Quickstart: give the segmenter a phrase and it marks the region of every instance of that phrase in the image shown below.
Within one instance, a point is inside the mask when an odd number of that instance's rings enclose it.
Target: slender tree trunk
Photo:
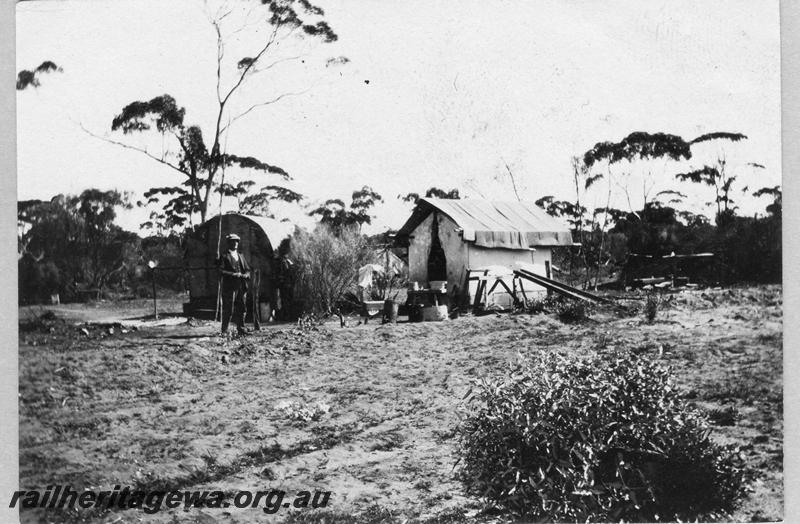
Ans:
[[[583,223],[583,211],[581,207],[579,178],[580,170],[579,160],[573,157],[573,173],[576,195],[576,214],[578,234],[578,240],[581,245],[578,252],[578,257],[584,256],[583,257],[585,263],[586,259],[584,252],[585,248],[584,244]],[[573,267],[574,266],[572,252],[571,250],[570,263],[570,275],[572,275]]]
[[[608,170],[608,178],[609,182],[608,189],[606,206],[605,207],[603,225],[601,231],[600,246],[598,254],[597,266],[594,279],[593,289],[596,290],[599,281],[599,277],[603,256],[603,250],[605,246],[605,236],[608,219],[608,209],[610,205],[610,201],[612,189],[611,171],[609,165]]]

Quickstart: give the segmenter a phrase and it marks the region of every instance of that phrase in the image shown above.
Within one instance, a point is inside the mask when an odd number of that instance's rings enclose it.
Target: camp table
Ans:
[[[409,305],[418,304],[439,306],[441,301],[443,305],[447,303],[447,294],[446,290],[434,289],[428,289],[414,290],[408,289],[407,294],[408,298],[407,302]]]

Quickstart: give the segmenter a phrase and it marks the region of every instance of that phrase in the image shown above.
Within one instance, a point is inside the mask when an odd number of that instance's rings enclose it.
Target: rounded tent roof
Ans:
[[[198,226],[198,228],[208,228],[215,225],[222,219],[226,222],[229,220],[242,220],[251,224],[259,228],[271,243],[276,247],[284,238],[288,238],[292,233],[294,229],[294,225],[288,222],[279,221],[271,218],[253,215],[248,215],[236,213],[228,213],[215,216]]]

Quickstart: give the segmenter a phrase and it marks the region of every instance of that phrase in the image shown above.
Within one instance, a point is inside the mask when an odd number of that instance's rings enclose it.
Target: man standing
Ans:
[[[245,333],[244,325],[246,310],[246,302],[247,284],[250,277],[250,268],[244,257],[238,251],[240,237],[233,233],[226,236],[227,250],[221,257],[219,263],[221,274],[222,318],[221,333],[225,335],[232,317],[237,325],[237,332],[240,336]]]

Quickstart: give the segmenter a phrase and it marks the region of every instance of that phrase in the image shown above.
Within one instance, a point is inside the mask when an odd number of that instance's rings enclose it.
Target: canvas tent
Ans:
[[[218,254],[226,249],[225,237],[230,233],[235,233],[241,237],[239,249],[254,271],[258,270],[260,281],[258,288],[259,308],[262,320],[268,320],[275,298],[275,275],[276,265],[274,254],[281,240],[290,234],[292,226],[269,218],[231,213],[212,218],[197,227],[187,235],[184,257],[190,296],[190,302],[184,305],[184,313],[199,318],[213,318],[216,310],[219,276],[216,262]],[[248,317],[252,311],[252,294],[248,299]]]
[[[492,201],[477,199],[456,200],[424,198],[419,200],[412,214],[396,235],[399,241],[407,241],[408,249],[409,280],[419,282],[423,285],[435,280],[447,280],[447,293],[460,299],[470,299],[475,290],[475,284],[470,285],[469,294],[465,293],[466,271],[500,267],[511,268],[518,262],[532,265],[544,276],[552,259],[552,248],[558,246],[570,246],[574,243],[568,225],[549,215],[533,203],[510,201]],[[502,287],[497,287],[497,296],[491,298],[502,306],[511,300]],[[528,286],[525,292],[544,292],[543,288]]]
[[[390,249],[386,247],[375,249],[375,261],[382,266],[384,271],[396,274],[397,275],[405,275],[407,272],[407,264]]]

